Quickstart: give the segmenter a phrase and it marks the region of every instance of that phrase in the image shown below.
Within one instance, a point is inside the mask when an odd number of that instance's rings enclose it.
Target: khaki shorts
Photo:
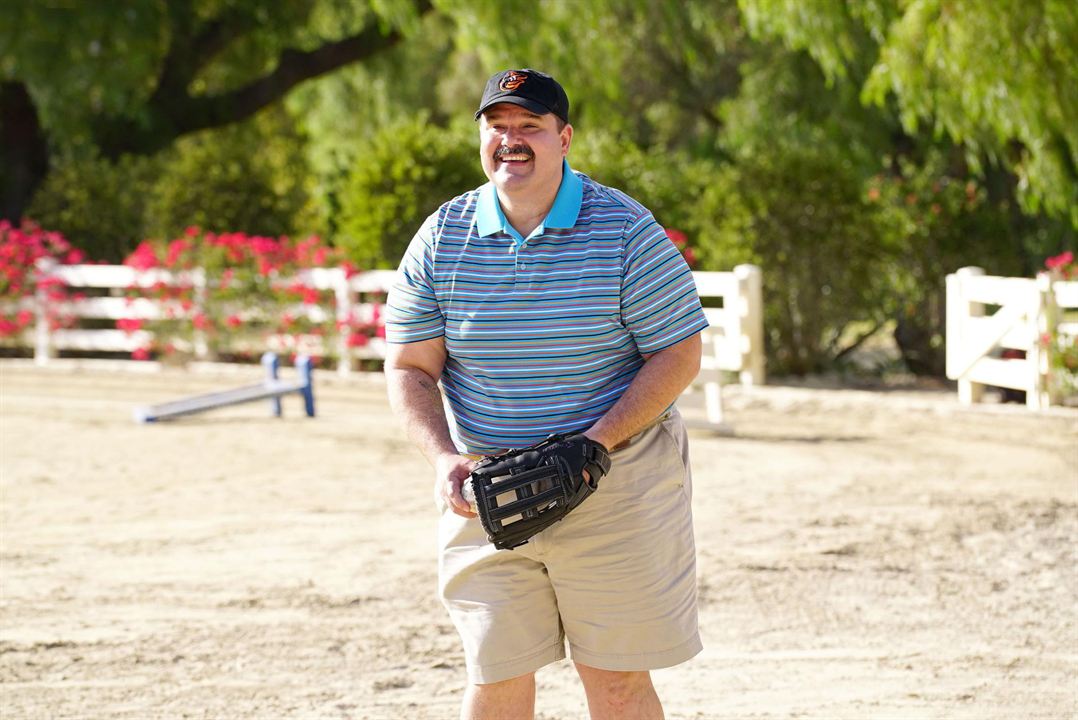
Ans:
[[[497,550],[488,542],[478,519],[465,519],[443,509],[439,527],[439,583],[441,597],[463,641],[469,681],[476,684],[492,683],[526,674],[566,656],[566,639],[572,660],[597,668],[620,671],[643,671],[676,665],[696,655],[702,648],[698,632],[695,561],[687,439],[681,417],[674,411],[669,418],[639,434],[626,446],[612,454],[612,468],[591,497],[567,517],[514,550]]]

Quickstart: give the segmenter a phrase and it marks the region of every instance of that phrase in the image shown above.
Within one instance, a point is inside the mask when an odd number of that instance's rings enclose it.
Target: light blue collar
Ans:
[[[567,161],[563,159],[563,171],[562,180],[557,194],[549,212],[540,225],[529,235],[529,239],[540,235],[548,228],[570,229],[574,226],[579,215],[583,194],[583,184],[579,177],[572,171]],[[507,221],[498,201],[496,188],[489,182],[480,188],[476,212],[477,229],[480,236],[488,236],[501,232],[510,235],[520,245],[526,240]]]

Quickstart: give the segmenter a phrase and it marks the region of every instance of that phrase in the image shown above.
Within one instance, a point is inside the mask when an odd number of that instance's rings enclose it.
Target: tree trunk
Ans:
[[[48,170],[48,147],[33,101],[23,83],[14,81],[0,82],[0,219],[6,219],[15,224],[19,223],[36,190],[44,180]]]

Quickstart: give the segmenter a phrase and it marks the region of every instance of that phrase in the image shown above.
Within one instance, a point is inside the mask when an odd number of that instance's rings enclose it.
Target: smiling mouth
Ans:
[[[516,147],[500,148],[494,153],[494,160],[497,162],[505,162],[509,163],[522,162],[526,162],[534,158],[534,154],[529,148],[522,146],[514,146]]]

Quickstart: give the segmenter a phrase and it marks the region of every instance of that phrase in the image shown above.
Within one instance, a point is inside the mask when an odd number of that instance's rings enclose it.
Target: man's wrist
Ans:
[[[585,431],[582,435],[599,444],[609,452],[616,444],[619,439],[613,438],[606,434],[600,429],[593,427]]]

